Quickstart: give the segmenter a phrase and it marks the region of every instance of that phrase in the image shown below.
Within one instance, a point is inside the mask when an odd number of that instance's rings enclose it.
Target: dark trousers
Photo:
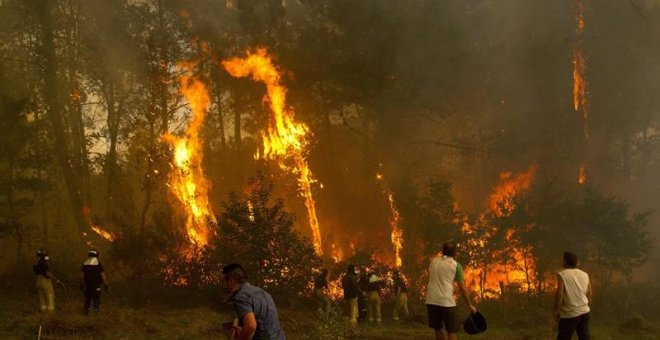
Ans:
[[[85,312],[89,312],[90,308],[90,305],[94,304],[93,305],[94,310],[98,312],[100,305],[100,299],[101,293],[100,289],[96,288],[86,288],[84,292],[85,301],[84,302],[84,308]]]
[[[589,321],[590,315],[587,313],[577,317],[571,318],[562,318],[559,320],[557,340],[570,340],[574,332],[577,332],[578,338],[580,340],[590,340],[589,329]]]

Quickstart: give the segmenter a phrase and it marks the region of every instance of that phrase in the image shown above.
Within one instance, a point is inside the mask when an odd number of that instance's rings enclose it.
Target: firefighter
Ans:
[[[48,263],[50,259],[46,250],[42,248],[38,250],[36,254],[37,258],[37,263],[33,266],[33,270],[36,276],[36,287],[39,303],[39,308],[41,312],[53,312],[55,308],[55,299],[54,290],[52,282],[53,280],[59,284],[63,284],[60,280],[56,278],[50,270]]]
[[[84,262],[81,270],[80,279],[80,288],[84,293],[84,313],[89,314],[90,309],[93,305],[94,312],[99,312],[101,292],[102,288],[106,290],[108,289],[107,278],[102,264],[99,260],[99,252],[93,249],[88,252],[88,257]]]
[[[371,324],[375,320],[379,325],[382,321],[381,314],[381,302],[380,291],[382,280],[376,273],[372,273],[369,277],[367,285],[367,314],[368,320]]]
[[[409,313],[407,301],[407,288],[405,280],[397,269],[393,274],[393,278],[395,299],[395,303],[393,315],[393,320],[398,322],[400,312],[403,311],[403,317],[406,318],[409,316]]]
[[[329,312],[331,305],[330,301],[326,292],[328,287],[328,283],[327,279],[328,271],[327,269],[322,269],[321,274],[315,279],[314,284],[314,295],[316,299],[318,304],[318,308],[319,312]]]
[[[355,265],[349,264],[347,268],[347,272],[342,281],[342,285],[344,293],[344,299],[348,302],[349,316],[349,322],[353,325],[357,325],[359,309],[358,311],[358,297],[362,295],[362,291],[358,284],[357,274],[356,270]]]

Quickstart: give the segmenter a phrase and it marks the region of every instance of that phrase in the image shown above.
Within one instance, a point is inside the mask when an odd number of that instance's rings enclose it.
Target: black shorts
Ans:
[[[445,329],[449,333],[458,333],[460,329],[460,323],[457,312],[456,307],[444,307],[435,305],[427,304],[428,316],[428,321],[429,327],[438,330]]]

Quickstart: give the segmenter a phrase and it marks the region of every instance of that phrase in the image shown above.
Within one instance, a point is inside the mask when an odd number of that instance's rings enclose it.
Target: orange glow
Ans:
[[[489,255],[494,260],[485,268],[466,268],[465,273],[466,280],[472,288],[482,293],[484,297],[496,297],[504,287],[514,287],[522,291],[526,291],[532,288],[530,283],[535,282],[535,264],[531,254],[531,247],[522,245],[515,232],[516,229],[508,229],[505,235],[506,242],[508,246],[502,250],[491,251]],[[518,195],[529,190],[537,171],[537,165],[531,165],[526,172],[517,174],[507,172],[500,174],[500,182],[494,189],[487,201],[487,212],[482,214],[477,225],[470,225],[467,221],[463,222],[462,233],[469,235],[477,234],[479,228],[488,228],[484,238],[472,238],[467,245],[475,252],[480,252],[488,247],[492,233],[497,232],[496,227],[485,226],[487,213],[500,217],[508,216],[515,208],[514,198]],[[508,260],[499,260],[507,257]]]
[[[179,78],[181,92],[185,97],[192,112],[192,116],[184,136],[179,138],[169,133],[163,137],[174,147],[173,171],[170,176],[169,188],[182,205],[186,216],[186,232],[189,240],[193,245],[204,246],[208,244],[212,226],[217,223],[208,201],[208,193],[210,185],[205,177],[202,167],[203,154],[201,141],[199,137],[199,131],[205,118],[209,102],[209,97],[205,85],[198,79],[184,75]]]
[[[391,240],[395,254],[395,264],[397,268],[401,268],[402,264],[403,236],[403,230],[399,227],[400,215],[394,200],[393,194],[387,185],[384,176],[381,172],[377,172],[376,178],[380,185],[383,192],[387,196],[390,210],[390,224],[392,229],[391,234]]]
[[[316,212],[316,204],[312,191],[312,184],[316,182],[309,168],[307,160],[309,128],[304,123],[295,121],[295,112],[286,105],[286,89],[281,83],[281,76],[265,49],[257,49],[254,53],[249,52],[246,58],[234,58],[222,62],[223,66],[232,77],[246,77],[251,76],[254,81],[262,82],[266,85],[267,93],[263,99],[264,104],[268,106],[272,112],[267,129],[262,134],[263,150],[258,150],[255,156],[256,159],[276,160],[282,169],[297,176],[299,192],[304,199],[308,214],[309,224],[312,231],[312,239],[317,255],[323,254],[320,228]]]
[[[338,263],[344,260],[344,254],[342,249],[336,246],[337,245],[333,243],[332,245],[331,243],[331,254],[332,260],[336,263]]]
[[[586,165],[586,164],[582,163],[579,169],[578,182],[578,184],[582,185],[586,184],[587,177],[586,172],[587,172]]]
[[[509,213],[514,207],[513,203],[511,199],[520,193],[528,190],[537,171],[538,167],[534,164],[531,164],[526,172],[515,175],[510,172],[505,172],[500,174],[500,182],[494,189],[488,200],[488,209],[498,216],[503,216]]]
[[[588,83],[586,77],[586,59],[583,54],[582,50],[582,46],[584,30],[586,25],[585,20],[585,7],[582,0],[577,0],[575,17],[576,35],[576,42],[573,51],[572,59],[573,67],[573,99],[574,109],[577,114],[581,112],[583,123],[583,134],[585,141],[589,138],[589,127],[588,123],[589,115],[589,104],[587,99],[588,87]],[[578,183],[583,186],[587,182],[586,165],[584,161],[580,166],[579,170]]]
[[[92,226],[91,229],[100,236],[105,239],[111,242],[114,241],[115,237],[109,232],[103,229],[99,226]]]

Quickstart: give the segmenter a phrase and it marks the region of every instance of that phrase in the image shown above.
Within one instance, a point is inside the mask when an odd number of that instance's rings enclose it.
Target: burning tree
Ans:
[[[214,256],[222,263],[239,262],[249,271],[250,281],[265,288],[274,294],[291,297],[307,290],[308,284],[313,276],[313,269],[320,266],[320,258],[316,256],[313,244],[297,234],[293,228],[294,216],[285,211],[282,199],[272,200],[273,184],[265,179],[263,174],[259,173],[251,179],[247,195],[242,197],[235,193],[231,193],[227,202],[223,203],[224,211],[218,218],[221,235],[215,244]]]

